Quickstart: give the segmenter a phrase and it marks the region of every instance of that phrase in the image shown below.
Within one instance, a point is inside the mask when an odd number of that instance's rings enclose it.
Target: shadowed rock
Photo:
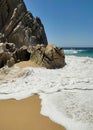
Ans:
[[[16,48],[14,43],[0,43],[0,68],[4,66],[4,65],[8,65],[8,67],[10,67],[14,65],[16,63],[22,61],[26,61],[30,59],[30,54],[27,49],[29,48],[26,46],[24,46],[20,48]]]
[[[27,46],[23,46],[19,49],[16,49],[16,51],[14,51],[12,55],[13,55],[13,59],[14,58],[16,63],[22,61],[26,61],[30,59],[30,54],[27,49],[29,48]]]
[[[11,53],[6,51],[5,50],[5,46],[2,42],[0,45],[0,68],[7,64],[7,61],[11,59]]]

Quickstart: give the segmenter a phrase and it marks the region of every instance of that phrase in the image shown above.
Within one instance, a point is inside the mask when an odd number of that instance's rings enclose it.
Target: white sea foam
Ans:
[[[69,50],[64,50],[64,53],[67,54],[74,54],[78,53],[78,50],[74,50],[73,49]]]
[[[67,55],[72,55],[83,52],[88,51],[86,50],[78,49],[80,50],[76,49],[78,50],[74,49],[67,49],[69,50],[64,50],[64,53]]]
[[[42,114],[47,116],[52,120],[60,124],[65,126],[67,130],[93,130],[93,60],[92,58],[68,56],[66,56],[66,61],[67,65],[64,68],[60,69],[51,70],[43,68],[27,68],[23,71],[25,71],[25,75],[17,79],[8,81],[6,82],[2,82],[0,85],[0,99],[5,99],[14,98],[18,100],[28,97],[34,94],[34,93],[38,93],[39,94],[41,99],[42,99],[42,105],[41,112]],[[12,73],[13,75],[13,71],[12,69]]]

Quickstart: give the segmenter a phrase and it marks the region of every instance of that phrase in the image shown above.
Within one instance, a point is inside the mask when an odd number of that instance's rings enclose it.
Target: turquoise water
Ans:
[[[64,48],[64,51],[65,55],[72,55],[82,57],[89,57],[93,58],[93,48]]]

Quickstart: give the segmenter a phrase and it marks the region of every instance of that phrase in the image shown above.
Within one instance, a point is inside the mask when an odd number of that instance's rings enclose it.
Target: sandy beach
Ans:
[[[8,100],[0,100],[0,130],[65,130],[62,126],[57,124],[52,121],[47,117],[44,116],[40,114],[40,107],[41,109],[40,102],[41,102],[38,95],[35,95],[26,99],[20,100],[16,100],[12,99]],[[14,65],[20,68],[30,67],[38,67],[37,65],[30,61],[25,61],[21,62]],[[12,77],[16,77],[20,77],[19,74],[20,73],[22,73],[21,76],[24,75],[24,71],[21,72],[21,69],[20,72],[18,74],[18,72],[14,74],[14,71]],[[4,76],[4,80],[10,78],[11,78],[11,76],[10,75],[6,75],[6,72]],[[2,74],[3,76],[3,73]]]
[[[35,95],[26,99],[20,100],[19,101],[11,99],[12,100],[0,100],[0,130],[66,130],[63,127],[53,122],[47,117],[41,115],[40,112],[40,100],[38,95]]]

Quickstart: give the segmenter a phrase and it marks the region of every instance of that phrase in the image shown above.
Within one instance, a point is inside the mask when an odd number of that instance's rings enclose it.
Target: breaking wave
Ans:
[[[93,59],[93,49],[85,49],[81,50],[75,49],[71,49],[67,50],[64,50],[64,53],[67,55],[72,55],[86,57],[92,57]]]

